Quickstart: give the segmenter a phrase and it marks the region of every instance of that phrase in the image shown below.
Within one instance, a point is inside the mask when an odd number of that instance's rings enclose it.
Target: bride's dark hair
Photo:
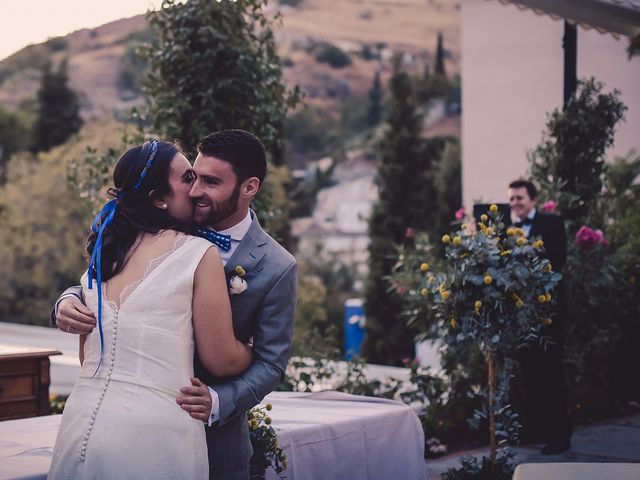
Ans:
[[[166,211],[155,206],[152,200],[172,192],[169,181],[171,161],[180,150],[176,144],[162,141],[152,141],[128,149],[116,163],[113,177],[115,186],[108,190],[108,194],[117,205],[113,219],[105,228],[102,235],[101,263],[101,276],[103,282],[119,273],[125,266],[128,253],[141,232],[156,233],[164,229],[171,229],[191,233],[193,228],[191,224],[181,222],[170,216]],[[86,250],[91,257],[97,239],[97,231],[107,215],[102,215],[87,241]],[[154,148],[153,143],[157,144],[157,150],[146,170],[143,174]],[[97,279],[95,268],[90,274]]]

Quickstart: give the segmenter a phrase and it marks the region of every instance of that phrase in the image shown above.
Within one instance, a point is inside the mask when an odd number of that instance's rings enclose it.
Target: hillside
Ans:
[[[123,100],[118,91],[117,85],[121,67],[121,60],[127,48],[128,38],[147,28],[147,23],[143,15],[109,23],[94,29],[83,29],[63,37],[59,37],[42,44],[29,46],[0,62],[0,101],[4,105],[15,108],[21,100],[35,95],[39,84],[41,66],[49,59],[54,63],[66,56],[68,60],[69,72],[72,87],[78,92],[81,98],[83,116],[89,117],[130,107],[134,102]]]
[[[336,113],[347,97],[364,95],[370,88],[375,69],[381,67],[384,78],[389,73],[391,56],[398,51],[406,52],[405,58],[409,67],[420,71],[432,59],[438,31],[442,31],[448,55],[447,66],[449,72],[456,73],[459,67],[459,0],[305,0],[295,7],[282,4],[283,26],[277,32],[277,40],[284,63],[285,81],[291,85],[298,84],[307,95],[307,103],[316,104]],[[84,29],[42,44],[29,46],[0,62],[0,103],[14,109],[22,100],[34,96],[37,90],[41,66],[49,59],[55,62],[67,55],[72,86],[81,96],[83,117],[89,118],[127,109],[143,100],[119,87],[123,58],[128,48],[147,27],[144,14],[106,24],[94,29]],[[343,68],[334,68],[325,63],[318,63],[311,51],[320,41],[336,45],[349,54],[351,64]]]

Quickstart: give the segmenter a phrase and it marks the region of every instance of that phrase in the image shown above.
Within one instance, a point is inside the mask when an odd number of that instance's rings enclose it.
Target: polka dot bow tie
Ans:
[[[198,236],[207,240],[214,244],[219,248],[225,251],[229,251],[231,247],[231,236],[229,235],[219,233],[214,230],[208,229],[198,229],[197,234]]]

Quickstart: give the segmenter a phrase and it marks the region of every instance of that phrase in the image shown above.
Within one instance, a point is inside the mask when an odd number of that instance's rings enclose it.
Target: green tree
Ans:
[[[38,115],[34,126],[32,152],[47,151],[53,147],[63,143],[80,130],[83,122],[79,115],[80,107],[78,97],[68,84],[67,61],[63,60],[60,64],[56,72],[52,71],[51,66],[48,62],[43,70],[41,84],[38,94]]]
[[[11,155],[16,152],[28,148],[30,141],[30,134],[28,121],[21,112],[12,112],[0,106],[0,185],[3,184],[6,176],[6,165]]]
[[[562,110],[557,109],[552,112],[547,123],[547,129],[540,144],[529,156],[532,176],[540,185],[544,195],[552,198],[558,203],[558,207],[567,221],[569,231],[574,233],[582,224],[586,223],[603,190],[605,165],[605,151],[613,144],[616,123],[623,118],[626,108],[619,98],[620,94],[616,89],[610,93],[603,93],[603,84],[593,79],[579,82],[577,92]]]
[[[239,128],[247,130],[261,138],[276,165],[283,163],[282,132],[287,110],[300,100],[299,89],[288,90],[283,82],[280,59],[277,53],[272,25],[281,22],[277,14],[273,20],[265,14],[266,0],[245,0],[237,2],[217,2],[206,0],[191,0],[183,4],[175,0],[164,0],[160,10],[149,13],[149,21],[157,35],[154,43],[142,51],[149,64],[149,74],[144,84],[155,130],[169,137],[179,139],[186,152],[193,153],[200,139],[210,132],[227,128]]]
[[[90,228],[91,217],[86,206],[78,196],[77,192],[67,188],[66,182],[68,173],[66,159],[80,157],[88,141],[93,142],[101,150],[118,139],[120,126],[112,120],[101,120],[89,124],[76,136],[66,143],[34,157],[27,152],[19,152],[13,155],[8,163],[6,184],[0,187],[0,290],[0,320],[21,323],[48,325],[48,315],[53,301],[67,286],[76,284],[87,265],[84,248]]]
[[[433,228],[431,233],[436,236],[450,229],[456,211],[462,204],[461,160],[461,151],[459,142],[454,139],[447,142],[438,164],[435,169],[435,178],[434,185],[437,192],[437,199],[436,208],[438,217]]]
[[[422,124],[422,114],[417,107],[412,87],[412,79],[396,62],[390,82],[390,108],[386,133],[380,144],[379,187],[379,199],[373,210],[369,223],[370,245],[369,273],[365,288],[365,308],[367,323],[363,352],[369,361],[378,363],[401,364],[403,358],[413,355],[413,341],[416,331],[407,326],[402,316],[402,305],[399,296],[394,292],[389,291],[387,279],[395,262],[395,245],[407,243],[406,228],[431,231],[436,222],[436,191],[433,185],[433,167],[445,143],[441,140],[426,140],[421,138]]]
[[[370,104],[368,114],[368,125],[371,127],[375,126],[379,124],[382,116],[382,102],[383,94],[379,68],[375,73],[373,85],[369,93]]]
[[[443,37],[442,32],[438,32],[437,41],[436,55],[435,70],[435,74],[439,75],[446,76],[445,64],[444,59],[445,61],[445,52],[443,44]]]

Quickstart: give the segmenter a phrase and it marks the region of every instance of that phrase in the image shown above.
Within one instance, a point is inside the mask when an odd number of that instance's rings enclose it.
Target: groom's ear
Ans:
[[[241,184],[240,191],[243,196],[248,197],[254,197],[258,192],[260,188],[260,180],[256,177],[250,177]]]
[[[155,190],[151,190],[148,195],[153,205],[158,208],[164,210],[166,210],[168,206],[166,199],[164,196],[159,195],[157,191]]]

